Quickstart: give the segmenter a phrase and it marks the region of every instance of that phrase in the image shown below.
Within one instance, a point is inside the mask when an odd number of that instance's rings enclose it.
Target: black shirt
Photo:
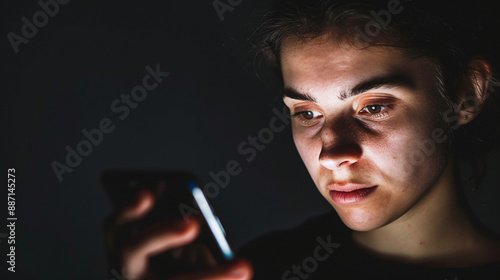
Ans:
[[[335,211],[308,220],[296,228],[268,233],[244,245],[239,252],[241,256],[247,259],[254,265],[254,279],[262,280],[279,279],[287,280],[320,279],[396,279],[400,280],[405,279],[461,280],[470,279],[476,280],[491,279],[500,280],[500,261],[481,266],[457,268],[442,268],[414,266],[380,259],[368,254],[353,242],[350,237],[351,230],[345,226]]]

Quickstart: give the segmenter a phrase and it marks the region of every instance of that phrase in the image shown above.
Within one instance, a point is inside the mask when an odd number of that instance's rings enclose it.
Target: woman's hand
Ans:
[[[147,189],[140,189],[133,202],[123,209],[111,214],[104,222],[104,233],[108,259],[109,269],[113,269],[121,273],[122,278],[127,280],[146,279],[158,279],[151,270],[149,266],[149,258],[160,253],[171,251],[178,258],[188,259],[195,263],[213,263],[202,249],[197,253],[192,250],[176,249],[182,246],[187,245],[194,241],[200,232],[200,222],[193,217],[171,221],[160,222],[150,226],[139,232],[135,232],[133,224],[145,217],[155,204],[155,198],[153,192]],[[199,271],[175,277],[171,280],[206,279],[250,279],[252,275],[252,268],[248,261],[238,260],[228,264],[215,266],[207,270]]]

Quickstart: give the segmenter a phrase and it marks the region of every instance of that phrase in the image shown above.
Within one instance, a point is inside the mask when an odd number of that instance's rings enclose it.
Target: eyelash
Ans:
[[[391,104],[370,104],[366,105],[358,112],[361,113],[364,111],[368,110],[367,108],[371,106],[373,106],[384,107],[388,109],[381,109],[381,112],[373,114],[367,111],[367,113],[371,115],[371,117],[378,119],[385,118],[389,114],[388,110],[392,110],[393,109],[393,105]]]
[[[318,116],[313,116],[313,118],[311,119],[306,119],[304,115],[309,112],[311,112],[313,113],[317,111],[303,110],[305,111],[300,111],[295,113],[290,116],[293,118],[298,118],[301,123],[306,126],[312,126],[316,120],[314,119]],[[319,114],[320,116],[322,115],[320,114]]]
[[[387,117],[389,113],[388,110],[392,110],[394,105],[390,104],[368,104],[363,107],[358,113],[363,113],[361,112],[366,111],[368,115],[369,114],[371,118],[380,119]],[[294,118],[299,118],[301,122],[305,125],[312,125],[315,120],[316,115],[315,117],[314,115],[312,119],[308,119],[304,117],[305,114],[309,112],[317,112],[315,111],[303,110],[305,111],[300,111],[295,113],[290,116]],[[374,106],[383,107],[379,113],[377,113],[373,114],[368,111],[367,112],[369,106]]]

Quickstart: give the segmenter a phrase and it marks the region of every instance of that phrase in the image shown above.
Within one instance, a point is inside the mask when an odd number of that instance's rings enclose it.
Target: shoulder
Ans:
[[[245,244],[238,252],[240,256],[247,259],[252,263],[254,270],[254,279],[258,280],[263,279],[326,279],[335,276],[336,279],[366,279],[370,278],[397,279],[500,279],[500,261],[481,266],[458,268],[444,268],[413,266],[401,263],[388,261],[376,258],[368,254],[356,246],[350,238],[351,229],[345,226],[335,211],[308,219],[294,228],[267,233]]]

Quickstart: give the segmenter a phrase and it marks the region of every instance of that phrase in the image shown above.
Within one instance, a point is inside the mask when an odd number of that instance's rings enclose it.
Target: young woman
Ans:
[[[274,60],[284,82],[283,100],[291,112],[293,136],[298,151],[317,188],[334,209],[332,213],[312,219],[294,229],[269,234],[248,244],[239,253],[248,259],[208,270],[181,276],[175,279],[251,279],[253,274],[255,279],[363,279],[382,276],[386,279],[500,279],[500,237],[479,224],[466,204],[460,191],[462,182],[457,171],[458,160],[465,160],[473,166],[475,176],[471,186],[479,184],[482,170],[476,162],[498,143],[498,111],[494,111],[495,89],[498,85],[493,78],[493,62],[477,30],[465,25],[456,25],[443,14],[438,14],[436,4],[423,10],[411,2],[395,1],[369,1],[381,3],[349,3],[326,1],[283,1],[268,14],[260,31],[263,37],[262,50]],[[126,277],[140,279],[151,277],[148,267],[148,256],[190,243],[198,234],[199,224],[194,220],[188,224],[182,222],[163,224],[137,234],[122,246],[114,249]],[[133,205],[114,216],[111,228],[116,230],[143,217],[154,204],[153,195],[144,190]]]

